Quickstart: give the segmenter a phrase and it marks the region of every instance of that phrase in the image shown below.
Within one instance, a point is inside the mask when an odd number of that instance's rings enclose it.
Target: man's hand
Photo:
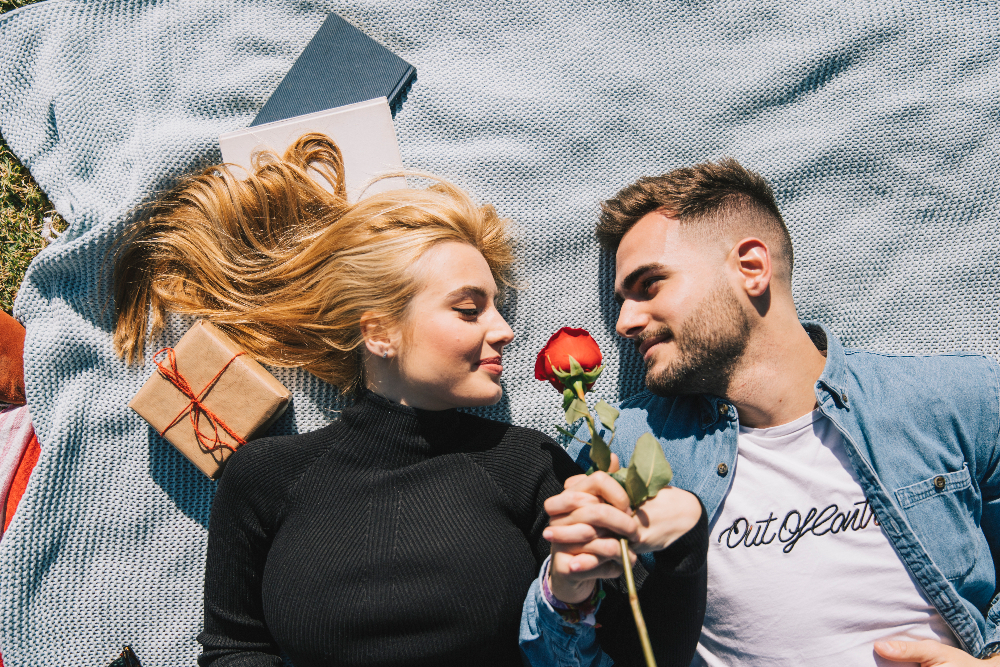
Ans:
[[[591,475],[577,475],[566,480],[564,492],[547,500],[544,506],[550,517],[550,526],[542,535],[553,544],[590,544],[597,540],[613,537],[627,537],[635,554],[663,550],[696,525],[701,515],[701,504],[695,495],[675,487],[662,488],[654,498],[643,503],[635,513],[631,512],[628,497],[621,485],[604,473],[596,472]],[[618,468],[618,458],[613,453],[611,472]],[[632,515],[639,525],[628,522],[623,514]],[[601,500],[610,507],[599,506]]]
[[[630,539],[630,546],[635,553],[644,553],[663,550],[694,527],[701,517],[701,503],[695,495],[687,491],[672,486],[661,489],[655,497],[643,503],[634,514],[640,526],[635,537]]]
[[[966,667],[992,665],[1000,665],[1000,655],[984,660],[979,660],[960,650],[931,640],[922,641],[884,641],[876,642],[874,646],[875,652],[887,659],[894,662],[918,663],[922,667]]]
[[[564,492],[547,500],[544,506],[550,517],[550,524],[542,536],[551,542],[553,558],[550,570],[550,587],[554,595],[562,601],[573,603],[585,600],[592,594],[595,579],[614,578],[622,574],[620,538],[625,537],[630,543],[630,564],[635,562],[635,554],[664,549],[697,524],[701,514],[701,504],[693,494],[674,487],[662,488],[654,499],[646,501],[633,515],[628,496],[622,487],[606,473],[596,472],[591,475],[577,475],[566,480]],[[618,469],[618,458],[612,454],[611,473]]]

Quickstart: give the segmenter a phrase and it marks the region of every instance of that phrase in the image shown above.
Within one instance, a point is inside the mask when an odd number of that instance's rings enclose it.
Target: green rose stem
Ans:
[[[647,667],[656,667],[655,661],[650,640],[637,595],[632,568],[628,565],[629,561],[628,554],[628,544],[626,539],[621,538],[620,542],[623,566],[629,594],[629,599],[644,655]]]
[[[657,440],[650,433],[645,433],[638,439],[628,468],[611,473],[612,478],[622,485],[629,497],[631,506],[634,510],[647,500],[654,497],[660,489],[668,485],[672,477],[672,471]],[[595,466],[586,473],[591,474],[595,469],[607,472],[611,464],[611,453],[609,445],[603,440],[587,405],[585,396],[604,368],[600,366],[588,372],[570,355],[570,372],[563,372],[550,363],[555,374],[566,388],[564,392],[565,419],[570,426],[582,418],[586,421],[592,441],[583,443],[590,446],[590,457]],[[629,563],[629,548],[626,538],[620,538],[622,563],[629,595],[629,599],[647,667],[657,667],[639,602],[632,569]],[[614,436],[615,424],[619,411],[602,400],[593,407],[600,421]],[[562,434],[577,439],[573,433],[561,427],[556,427]]]

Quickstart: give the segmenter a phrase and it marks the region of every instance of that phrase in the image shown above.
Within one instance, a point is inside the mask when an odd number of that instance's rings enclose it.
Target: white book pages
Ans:
[[[310,132],[319,132],[327,135],[336,143],[342,152],[345,168],[345,183],[349,202],[354,202],[364,196],[388,190],[406,188],[406,180],[400,176],[370,183],[378,175],[402,170],[402,161],[389,106],[385,97],[371,100],[226,133],[219,136],[223,161],[250,170],[252,154],[262,150],[270,150],[280,156],[299,137]],[[333,187],[317,173],[313,172],[314,179],[331,192]]]

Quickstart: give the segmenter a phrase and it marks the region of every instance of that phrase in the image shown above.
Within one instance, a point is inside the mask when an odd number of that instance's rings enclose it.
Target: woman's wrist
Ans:
[[[551,571],[545,582],[548,593],[554,599],[565,604],[581,604],[593,596],[596,590],[597,586],[596,580],[587,582],[572,583],[568,582],[563,582],[560,577],[555,579]]]
[[[585,581],[578,584],[561,587],[559,596],[554,592],[552,586],[551,558],[542,574],[540,582],[543,596],[548,604],[568,622],[596,625],[595,613],[604,594],[598,580]],[[575,601],[568,603],[567,599]]]

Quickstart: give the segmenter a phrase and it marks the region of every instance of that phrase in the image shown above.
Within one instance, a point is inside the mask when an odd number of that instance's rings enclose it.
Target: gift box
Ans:
[[[209,477],[217,479],[227,458],[242,444],[265,431],[286,409],[292,395],[287,389],[216,327],[205,321],[198,321],[173,348],[163,348],[153,357],[158,369],[133,398],[128,405]]]

